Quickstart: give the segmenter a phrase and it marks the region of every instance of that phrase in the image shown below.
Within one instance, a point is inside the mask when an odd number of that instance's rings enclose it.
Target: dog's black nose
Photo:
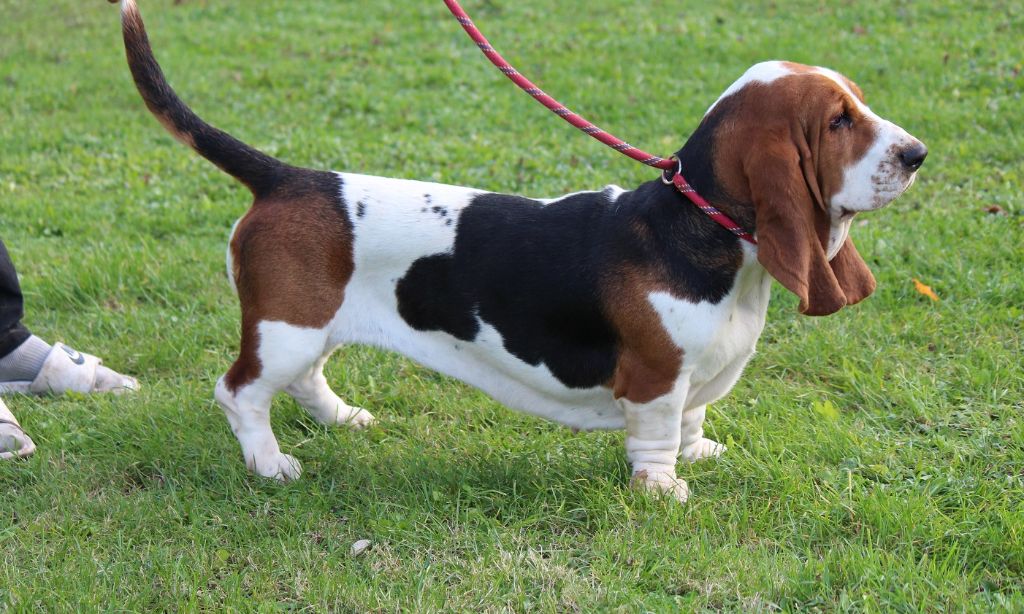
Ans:
[[[928,153],[927,147],[919,141],[914,144],[899,152],[899,159],[906,168],[914,172],[921,167]]]

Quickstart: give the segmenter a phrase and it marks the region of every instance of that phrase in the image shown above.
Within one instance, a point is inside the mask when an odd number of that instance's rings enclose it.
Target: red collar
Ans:
[[[662,178],[663,183],[673,185],[676,189],[713,220],[737,236],[753,245],[758,245],[753,235],[745,230],[732,219],[713,206],[697,193],[681,174],[681,161],[676,160],[676,167],[674,173],[671,177],[667,176],[670,171],[664,171]]]

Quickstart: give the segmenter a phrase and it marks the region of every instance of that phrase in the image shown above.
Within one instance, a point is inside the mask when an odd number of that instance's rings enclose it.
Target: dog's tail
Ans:
[[[135,0],[120,0],[123,36],[128,64],[138,90],[150,111],[175,138],[188,145],[209,161],[244,184],[258,197],[272,191],[290,167],[282,162],[253,148],[203,121],[181,100],[167,82],[154,56]],[[108,0],[116,4],[119,0]]]

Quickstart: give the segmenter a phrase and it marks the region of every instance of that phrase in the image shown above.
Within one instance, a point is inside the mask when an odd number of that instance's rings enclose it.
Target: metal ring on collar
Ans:
[[[676,161],[676,168],[671,176],[668,175],[669,171],[668,169],[664,170],[661,177],[662,182],[667,185],[673,185],[673,179],[676,175],[680,175],[682,169],[681,164],[681,160],[675,157],[676,156],[672,156],[668,159]]]

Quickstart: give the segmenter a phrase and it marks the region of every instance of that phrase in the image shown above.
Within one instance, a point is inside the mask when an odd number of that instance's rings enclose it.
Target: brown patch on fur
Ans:
[[[683,352],[673,341],[664,327],[660,317],[648,300],[650,293],[663,288],[657,283],[658,273],[649,270],[627,269],[619,272],[605,285],[605,302],[609,318],[621,339],[617,364],[613,375],[607,386],[612,389],[614,398],[624,398],[635,403],[647,403],[670,392],[678,376],[683,361]]]
[[[715,137],[716,177],[727,192],[739,202],[754,204],[760,261],[776,279],[800,298],[800,312],[809,315],[827,315],[870,294],[875,282],[849,239],[842,249],[843,257],[828,261],[825,253],[830,221],[825,199],[841,190],[844,170],[864,156],[876,138],[876,130],[860,113],[849,92],[833,80],[809,67],[789,63],[785,64],[796,73],[768,83],[751,82],[735,94],[742,112],[723,120]],[[830,129],[830,121],[844,112],[850,117],[851,125]]]
[[[344,297],[344,289],[354,270],[352,226],[340,197],[341,181],[335,174],[295,169],[292,176],[268,196],[259,198],[238,224],[230,245],[236,285],[242,313],[241,339],[239,356],[224,378],[228,389],[234,391],[258,377],[262,369],[258,356],[259,335],[258,324],[263,321],[282,321],[296,326],[319,328],[326,326],[340,307]]]

